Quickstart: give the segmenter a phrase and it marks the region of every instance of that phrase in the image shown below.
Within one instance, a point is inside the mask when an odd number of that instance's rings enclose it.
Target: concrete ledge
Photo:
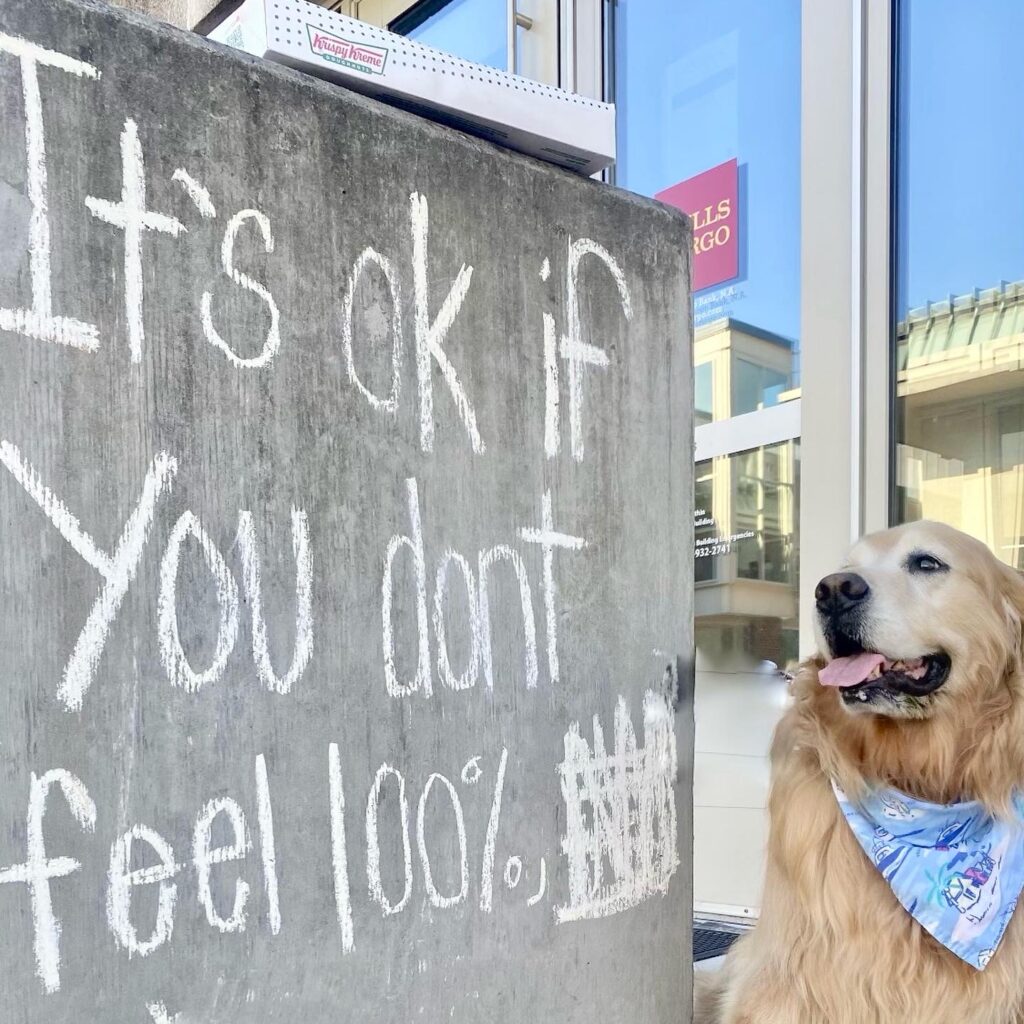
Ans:
[[[240,4],[240,0],[110,0],[116,5],[139,12],[184,29],[196,29],[203,31],[213,26]]]

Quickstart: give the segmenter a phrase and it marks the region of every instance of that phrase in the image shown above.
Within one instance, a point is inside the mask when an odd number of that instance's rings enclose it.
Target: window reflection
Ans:
[[[763,810],[768,784],[767,751],[770,737],[786,699],[786,685],[780,671],[798,657],[798,542],[799,442],[791,441],[700,462],[695,468],[696,526],[695,576],[696,718],[694,810],[694,890],[697,903],[712,915],[714,906],[758,907],[766,824]]]
[[[742,644],[740,648],[756,664],[768,659],[781,669],[796,656],[797,604],[795,590],[798,572],[798,442],[792,441],[701,462],[696,465],[695,555],[697,590],[695,612],[699,630],[712,631],[731,620],[748,617],[773,621],[770,629],[763,623],[749,635],[775,633],[779,639],[770,648],[754,649]]]
[[[695,428],[704,425],[712,421],[714,404],[713,393],[714,374],[711,361],[696,364],[694,371],[694,408]]]
[[[1018,568],[1024,568],[1024,282],[912,311],[897,329],[897,388],[899,420],[896,468],[897,512],[901,521],[925,518],[946,521],[988,542],[1002,559]]]
[[[616,184],[683,207],[695,224],[695,323],[698,328],[728,318],[743,320],[791,341],[799,336],[800,232],[800,1],[794,0],[617,0],[615,7],[616,96],[619,132]]]
[[[693,217],[694,409],[698,429],[764,410],[798,397],[800,302],[800,134],[801,0],[617,0],[613,6],[618,137],[617,184],[678,207]],[[797,651],[797,442],[789,442],[705,461],[696,466],[695,629],[697,650],[694,815],[694,896],[706,913],[759,905],[770,738],[784,703],[785,683],[779,672]],[[706,430],[721,441],[730,430]]]
[[[1024,96],[1024,67],[1017,53],[1017,41],[1024,32],[1024,6],[1013,0],[978,0],[967,19],[956,0],[902,0],[899,9],[897,170],[898,174],[896,291],[899,322],[896,327],[895,516],[900,521],[928,518],[948,522],[984,540],[1006,562],[1024,569],[1024,281],[1024,189],[1024,122],[1006,116],[996,97]],[[950,124],[970,124],[973,138],[998,138],[999,144],[982,153],[976,146],[943,145],[941,159],[936,159],[935,140],[947,137]],[[958,53],[958,74],[948,74],[948,52]],[[949,217],[949,210],[981,210],[980,216]]]
[[[797,396],[797,392],[792,386],[793,345],[788,338],[762,330],[742,321],[726,318],[698,328],[695,334],[695,409],[697,426],[774,406]]]
[[[461,58],[503,70],[508,68],[507,20],[508,14],[507,0],[451,0],[438,11],[405,34],[416,41],[445,51]]]

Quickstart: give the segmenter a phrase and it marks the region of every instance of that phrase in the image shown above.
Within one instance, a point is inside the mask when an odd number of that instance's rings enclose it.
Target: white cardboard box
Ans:
[[[434,120],[585,175],[595,174],[615,161],[615,107],[501,71],[466,61],[303,0],[247,0],[208,35],[211,39],[340,84]]]

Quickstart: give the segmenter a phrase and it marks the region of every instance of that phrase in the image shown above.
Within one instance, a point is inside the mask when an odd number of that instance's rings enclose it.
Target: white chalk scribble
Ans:
[[[561,848],[568,861],[569,901],[555,910],[558,923],[605,917],[636,906],[655,893],[665,893],[678,865],[676,811],[674,789],[677,767],[677,754],[671,707],[665,697],[649,689],[644,698],[644,746],[639,748],[626,700],[620,697],[614,716],[614,750],[608,751],[598,715],[593,720],[593,749],[581,735],[578,721],[571,724],[564,738],[564,761],[558,766],[567,820]]]

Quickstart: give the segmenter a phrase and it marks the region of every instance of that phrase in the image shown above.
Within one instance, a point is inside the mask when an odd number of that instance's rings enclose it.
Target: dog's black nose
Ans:
[[[827,576],[820,581],[815,590],[816,607],[822,614],[835,617],[844,613],[864,602],[870,593],[869,584],[857,573],[844,572]]]

